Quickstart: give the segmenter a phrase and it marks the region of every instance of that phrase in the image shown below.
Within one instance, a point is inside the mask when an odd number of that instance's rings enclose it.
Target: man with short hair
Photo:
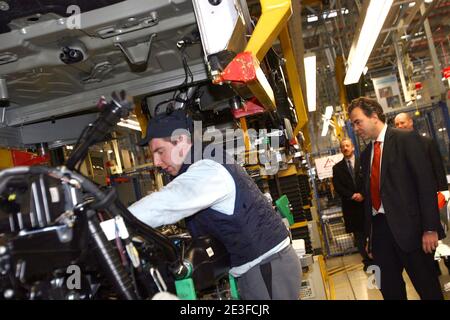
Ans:
[[[230,255],[231,266],[230,274],[237,278],[241,298],[260,300],[271,299],[298,300],[300,295],[301,277],[301,268],[299,260],[291,244],[289,233],[280,216],[275,213],[271,205],[242,167],[232,161],[219,162],[209,159],[193,159],[193,141],[191,141],[192,120],[184,110],[177,110],[169,114],[158,115],[150,120],[144,144],[148,143],[153,154],[154,165],[169,173],[174,179],[161,190],[153,193],[136,202],[129,209],[138,219],[153,227],[175,223],[184,218],[187,227],[193,238],[208,235],[215,237],[225,246]]]
[[[440,152],[438,146],[434,140],[429,137],[420,135],[420,137],[425,147],[426,151],[433,170],[435,180],[437,184],[436,188],[436,192],[444,191],[448,191],[448,185],[446,175],[446,171],[444,166],[442,157]],[[394,123],[396,128],[404,130],[413,131],[414,129],[414,123],[412,117],[407,113],[400,113],[394,118]],[[444,258],[444,263],[450,271],[450,259]],[[439,274],[441,273],[438,261],[434,263]]]
[[[342,211],[344,219],[345,227],[347,233],[353,233],[356,246],[363,259],[364,269],[365,271],[371,263],[371,259],[369,258],[364,246],[365,245],[364,234],[364,202],[362,179],[360,167],[360,161],[355,157],[354,150],[354,146],[352,142],[349,138],[344,138],[340,143],[340,149],[344,157],[340,162],[333,166],[333,184],[336,191],[340,196],[342,201]]]
[[[433,169],[434,174],[437,184],[437,191],[448,191],[448,185],[446,175],[446,171],[444,166],[442,157],[438,147],[435,141],[429,137],[425,136],[420,136],[421,139],[424,145]],[[414,131],[414,123],[412,117],[407,113],[400,113],[394,118],[395,128],[402,129],[410,131]]]
[[[376,100],[361,97],[352,101],[348,109],[349,115],[355,131],[360,137],[371,141],[361,155],[361,163],[364,180],[365,210],[365,232],[368,237],[367,251],[372,254],[375,264],[379,266],[381,293],[385,299],[407,299],[405,283],[401,274],[405,268],[420,298],[442,300],[443,297],[437,273],[434,266],[433,253],[438,244],[438,240],[445,236],[439,218],[435,188],[436,184],[431,166],[420,138],[416,132],[404,131],[390,128],[386,125],[383,110]]]

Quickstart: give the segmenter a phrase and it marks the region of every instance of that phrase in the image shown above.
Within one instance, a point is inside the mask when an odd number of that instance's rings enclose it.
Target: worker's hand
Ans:
[[[363,194],[358,193],[354,193],[351,199],[358,202],[362,202],[364,199],[365,198],[361,195]]]
[[[437,248],[438,244],[438,236],[437,232],[433,231],[434,232],[428,231],[423,233],[422,242],[424,252],[427,253],[433,253],[433,251]]]
[[[369,258],[373,260],[373,255],[372,255],[370,251],[369,253],[369,243],[367,242],[365,246],[365,249],[367,253]]]

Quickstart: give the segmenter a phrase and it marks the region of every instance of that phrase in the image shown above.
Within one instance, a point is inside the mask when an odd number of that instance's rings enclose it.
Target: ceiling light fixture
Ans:
[[[333,112],[333,106],[327,106],[325,111],[324,118],[324,123],[321,135],[323,137],[327,135],[329,126],[330,126],[330,122]]]
[[[316,111],[316,54],[307,54],[304,58],[304,62],[306,81],[307,100],[308,110],[310,112]]]
[[[387,16],[394,0],[371,0],[368,5],[367,9],[358,38],[353,41],[348,60],[348,67],[344,82],[345,85],[357,83],[366,64]]]

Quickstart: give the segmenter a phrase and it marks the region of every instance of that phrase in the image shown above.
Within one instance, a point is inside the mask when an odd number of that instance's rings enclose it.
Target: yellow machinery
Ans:
[[[287,23],[292,14],[291,0],[261,0],[261,15],[251,36],[243,52],[238,54],[227,66],[220,74],[215,75],[213,82],[219,84],[225,82],[233,84],[246,85],[251,92],[266,110],[270,111],[276,108],[273,91],[268,82],[260,66],[260,63],[268,52],[276,38],[279,38],[286,63],[286,68],[298,122],[294,132],[294,137],[302,130],[305,137],[309,137],[308,130],[305,130],[308,119],[305,105],[300,83],[299,73],[297,69],[296,59],[292,47]],[[246,119],[241,119],[241,125],[244,130],[246,129]],[[246,144],[247,150],[249,149],[248,143]],[[310,142],[306,141],[306,146]],[[297,57],[298,60],[303,57]]]
[[[6,149],[0,148],[0,170],[12,167],[14,166],[13,164],[13,160],[11,152],[9,149]]]

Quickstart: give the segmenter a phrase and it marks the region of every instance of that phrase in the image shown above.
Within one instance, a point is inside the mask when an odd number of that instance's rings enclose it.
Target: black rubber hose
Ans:
[[[175,245],[166,237],[158,232],[154,229],[137,219],[121,202],[116,199],[115,203],[111,203],[105,208],[112,214],[116,216],[122,216],[128,227],[147,240],[152,240],[160,245],[164,249],[170,264],[173,264],[175,268],[183,267],[183,263],[180,260]],[[77,173],[71,172],[72,176],[76,178],[82,185],[84,190],[92,194],[98,201],[102,201],[105,197],[105,195],[92,181]]]
[[[164,235],[147,225],[142,222],[133,215],[120,201],[116,200],[112,207],[116,208],[111,208],[114,214],[118,214],[123,217],[126,224],[131,226],[136,233],[148,240],[152,240],[161,246],[164,250],[170,263],[179,265],[183,265],[178,254],[175,246],[171,240]]]
[[[108,275],[108,277],[117,291],[124,300],[136,300],[137,298],[131,279],[122,265],[113,246],[109,242],[101,229],[98,219],[93,211],[88,213],[88,223],[90,234],[95,243],[100,261]]]

